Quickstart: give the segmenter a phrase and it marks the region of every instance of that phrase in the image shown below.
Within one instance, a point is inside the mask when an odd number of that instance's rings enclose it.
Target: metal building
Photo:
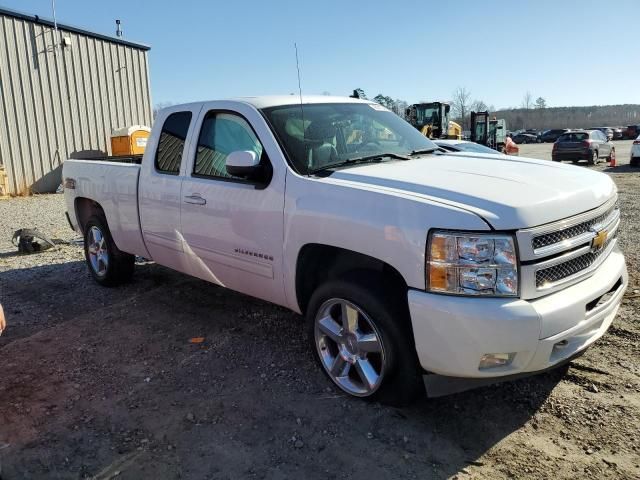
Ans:
[[[110,137],[112,130],[135,124],[151,126],[152,116],[148,67],[148,46],[90,32],[83,29],[57,23],[57,31],[53,21],[0,8],[0,195],[55,191],[61,181],[61,164],[67,158],[110,156]]]

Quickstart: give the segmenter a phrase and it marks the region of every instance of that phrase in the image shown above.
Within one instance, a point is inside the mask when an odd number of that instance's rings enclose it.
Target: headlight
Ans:
[[[440,232],[436,231],[431,233],[428,244],[428,256],[426,264],[427,289],[433,292],[466,295],[518,296],[518,278],[517,255],[513,237],[509,235],[473,234],[462,232]]]

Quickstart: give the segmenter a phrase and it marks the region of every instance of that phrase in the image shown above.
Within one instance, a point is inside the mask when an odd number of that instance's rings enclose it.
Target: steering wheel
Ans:
[[[380,148],[380,143],[376,141],[369,141],[363,145],[358,149],[364,151],[369,151],[376,150]]]

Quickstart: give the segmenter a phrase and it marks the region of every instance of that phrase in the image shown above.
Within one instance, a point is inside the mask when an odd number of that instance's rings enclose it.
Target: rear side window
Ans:
[[[179,173],[185,142],[192,116],[192,112],[176,112],[168,116],[163,125],[158,144],[155,160],[155,166],[156,170],[162,173],[176,175]]]
[[[257,158],[261,158],[263,147],[250,126],[242,117],[234,114],[213,112],[209,112],[203,122],[199,137],[193,174],[197,176],[228,178],[236,178],[227,173],[225,164],[227,156],[231,153],[237,151],[255,151]]]

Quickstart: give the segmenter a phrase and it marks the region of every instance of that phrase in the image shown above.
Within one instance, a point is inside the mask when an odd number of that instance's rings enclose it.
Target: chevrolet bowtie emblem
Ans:
[[[608,231],[606,230],[601,230],[597,232],[596,233],[596,234],[592,241],[591,246],[592,250],[596,251],[602,249],[604,246],[608,237]]]

